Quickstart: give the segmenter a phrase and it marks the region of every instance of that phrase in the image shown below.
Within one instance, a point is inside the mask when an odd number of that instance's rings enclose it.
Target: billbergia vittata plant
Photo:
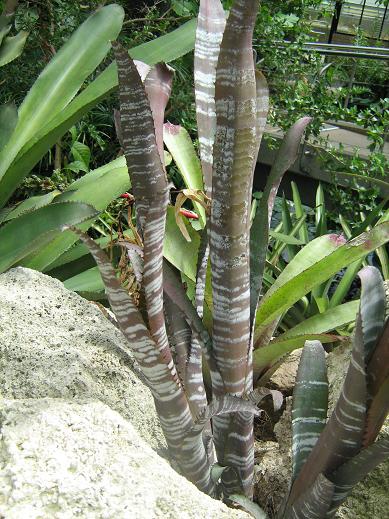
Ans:
[[[322,282],[346,265],[358,259],[388,240],[389,226],[386,222],[350,243],[335,235],[327,235],[310,244],[299,253],[263,298],[261,291],[269,234],[269,224],[275,197],[282,176],[296,158],[300,141],[310,118],[302,118],[287,132],[253,220],[250,219],[253,175],[269,104],[267,83],[261,72],[255,70],[252,46],[252,36],[259,0],[235,0],[227,20],[220,0],[201,0],[195,50],[195,82],[203,195],[196,190],[191,196],[205,226],[200,232],[197,263],[197,279],[194,304],[188,297],[179,272],[163,258],[163,249],[170,192],[164,161],[163,132],[164,113],[171,89],[172,71],[162,63],[147,71],[143,81],[134,62],[119,44],[114,43],[120,85],[120,118],[121,136],[135,200],[138,233],[143,245],[137,261],[143,263],[141,298],[139,307],[121,286],[105,253],[88,237],[75,230],[89,247],[99,267],[113,311],[152,392],[171,458],[180,471],[203,491],[216,496],[220,489],[225,499],[231,499],[236,493],[252,498],[254,457],[253,416],[258,413],[257,404],[264,396],[271,394],[276,407],[280,405],[280,394],[258,387],[254,388],[254,380],[288,351],[304,344],[305,339],[323,337],[334,341],[337,336],[305,332],[274,344],[270,341],[284,312],[317,284]],[[165,127],[165,133],[179,134],[179,127]],[[212,323],[207,327],[203,318],[207,307]],[[207,199],[211,200],[209,212],[204,209]]]

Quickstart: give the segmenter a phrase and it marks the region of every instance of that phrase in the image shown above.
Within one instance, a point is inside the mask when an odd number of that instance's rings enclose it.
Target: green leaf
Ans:
[[[7,176],[15,180],[13,190],[49,149],[86,113],[99,102],[110,94],[118,85],[116,64],[112,63],[51,121],[38,131],[34,138],[26,142],[15,161],[10,167]],[[166,35],[136,47],[129,52],[134,59],[141,60],[150,65],[158,62],[174,60],[193,49],[194,44],[195,22],[191,21]],[[4,202],[0,196],[0,207]]]
[[[168,63],[184,55],[193,50],[194,46],[197,20],[193,18],[177,29],[166,35],[160,37],[152,41],[140,45],[130,50],[130,55],[132,59],[142,61],[149,65],[153,65],[161,61]]]
[[[370,252],[388,241],[389,237],[389,223],[386,222],[377,226],[371,230],[344,244],[342,239],[336,235],[325,235],[314,240],[302,249],[288,265],[265,296],[256,316],[256,326],[263,326],[270,322],[289,308],[316,285],[322,283],[327,280],[342,268],[363,257]]]
[[[15,103],[8,103],[0,106],[0,152],[8,141],[17,123],[18,117],[17,109]]]
[[[305,215],[305,212],[301,200],[297,185],[293,180],[291,183],[295,213],[296,219],[299,219]],[[309,239],[307,224],[305,222],[299,232],[300,239],[306,243],[308,243]]]
[[[196,281],[196,276],[197,258],[200,241],[199,235],[191,226],[188,222],[184,222],[191,238],[191,242],[187,242],[177,225],[174,213],[174,207],[169,206],[167,212],[166,227],[166,231],[164,239],[164,257],[181,272],[185,274],[191,281]]]
[[[329,302],[329,308],[336,308],[344,299],[349,291],[351,285],[362,265],[364,259],[360,259],[355,262],[351,263],[347,268],[343,276]]]
[[[327,418],[328,398],[328,386],[326,362],[324,349],[319,341],[307,341],[304,346],[297,373],[293,394],[292,421],[292,430],[293,434],[292,449],[293,479],[296,478],[318,439],[326,423]]]
[[[76,201],[80,201],[92,205],[100,211],[104,210],[111,201],[130,188],[130,182],[124,157],[121,157],[98,169],[93,171],[71,184],[66,191],[57,197],[56,201],[60,202],[65,200]],[[35,256],[29,258],[23,265],[26,267],[41,271],[47,270],[55,260],[75,243],[78,239],[72,232],[68,231],[63,233],[57,233],[49,244],[41,248]],[[92,222],[91,220],[82,224],[79,228],[86,231]]]
[[[91,156],[90,148],[86,145],[83,143],[77,141],[75,142],[74,142],[71,148],[71,151],[75,161],[80,161],[84,166],[83,172],[84,171],[89,172],[89,167]]]
[[[99,9],[80,26],[66,43],[56,54],[35,82],[19,109],[19,117],[17,125],[9,141],[0,154],[0,179],[1,183],[0,202],[0,208],[6,202],[18,184],[29,172],[25,170],[19,170],[17,175],[11,173],[9,168],[24,145],[33,138],[40,130],[57,116],[72,100],[86,79],[103,59],[110,49],[110,40],[115,39],[121,28],[124,12],[120,6],[114,4]]]
[[[338,305],[337,307],[328,309],[324,313],[315,315],[298,324],[277,338],[277,340],[285,339],[305,334],[309,334],[324,333],[341,328],[355,321],[359,306],[359,300],[358,300]]]
[[[0,228],[0,242],[2,246],[2,253],[0,259],[0,272],[3,272],[27,255],[38,248],[40,248],[50,240],[51,240],[54,232],[62,228],[66,224],[74,225],[94,217],[98,214],[96,210],[89,205],[81,203],[75,203],[65,202],[52,204],[20,216],[12,220],[7,224]]]
[[[319,341],[322,343],[326,343],[335,342],[343,339],[343,337],[336,335],[324,333],[308,333],[289,337],[284,337],[285,333],[270,342],[267,346],[264,346],[254,350],[253,355],[253,363],[256,373],[261,373],[266,368],[272,365],[284,355],[304,346],[306,341]]]
[[[47,205],[51,203],[60,193],[57,189],[51,192],[44,195],[34,196],[27,199],[17,205],[14,209],[10,211],[2,221],[3,222],[16,218],[23,214]]]
[[[200,190],[204,190],[202,175],[201,164],[194,148],[193,143],[187,131],[182,126],[178,126],[168,123],[164,124],[164,143],[171,154],[184,180],[185,184],[189,189]],[[194,202],[195,207],[200,216],[203,226],[205,225],[206,216],[204,208],[198,203]]]
[[[20,31],[16,36],[10,37],[6,37],[2,42],[0,48],[0,67],[5,65],[19,57],[22,52],[28,36],[28,32],[24,31]]]
[[[68,289],[77,292],[92,292],[96,293],[100,292],[104,292],[104,284],[98,267],[96,266],[87,270],[64,281],[64,286]]]
[[[303,245],[306,243],[300,239],[295,238],[292,236],[272,231],[269,231],[269,235],[279,241],[286,244],[291,245]]]

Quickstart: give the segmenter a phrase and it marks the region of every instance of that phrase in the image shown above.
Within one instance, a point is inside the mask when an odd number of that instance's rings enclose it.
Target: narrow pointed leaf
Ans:
[[[386,222],[377,226],[371,230],[344,244],[344,240],[335,235],[327,235],[316,239],[303,248],[287,266],[271,288],[266,294],[256,315],[256,324],[262,326],[273,320],[277,316],[281,314],[312,289],[316,285],[326,281],[342,268],[359,259],[382,244],[387,242],[389,238],[389,224]]]
[[[286,134],[271,170],[251,228],[250,239],[250,284],[251,288],[250,299],[250,316],[251,328],[254,324],[255,315],[258,305],[260,292],[262,284],[263,272],[265,266],[267,246],[268,244],[270,222],[276,195],[283,176],[288,169],[296,160],[301,139],[306,127],[312,119],[306,117],[299,120],[292,126]]]
[[[163,134],[164,116],[166,107],[170,97],[172,87],[173,75],[173,70],[163,63],[157,63],[147,75],[144,81],[145,89],[149,100],[154,122],[155,134],[157,148],[160,156],[161,162],[164,166],[164,153]]]
[[[28,173],[20,170],[18,178],[11,174],[9,168],[23,146],[45,125],[55,118],[69,103],[74,97],[86,78],[92,73],[108,52],[110,48],[110,40],[115,39],[120,30],[124,14],[123,8],[114,4],[99,9],[79,27],[69,40],[56,54],[35,82],[19,109],[19,119],[13,134],[0,155],[0,177],[2,184],[0,196],[0,206],[4,205],[18,183]]]
[[[293,393],[292,424],[292,432],[293,436],[292,445],[293,480],[297,477],[301,469],[317,441],[326,423],[327,418],[328,398],[328,386],[326,362],[324,349],[319,341],[306,341],[300,361]]]
[[[329,302],[329,308],[336,308],[340,305],[347,295],[354,280],[363,263],[364,259],[360,259],[355,262],[351,263],[347,268],[343,276]]]
[[[300,219],[301,217],[305,215],[305,212],[302,205],[299,191],[296,183],[292,181],[291,184],[292,189],[295,214],[296,219]],[[306,243],[308,243],[309,239],[307,224],[305,222],[299,232],[300,239]]]
[[[20,31],[16,36],[6,37],[2,42],[0,48],[0,67],[1,67],[9,63],[19,57],[22,52],[26,42],[28,36],[28,32],[24,31]]]
[[[79,203],[64,202],[52,204],[20,216],[10,221],[0,229],[1,256],[0,257],[0,272],[3,272],[27,255],[38,248],[40,248],[50,240],[52,239],[53,233],[60,229],[63,225],[67,224],[74,225],[94,217],[98,214],[95,208],[85,204]]]

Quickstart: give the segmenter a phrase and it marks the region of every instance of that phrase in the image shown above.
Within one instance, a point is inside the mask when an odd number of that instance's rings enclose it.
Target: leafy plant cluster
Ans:
[[[118,321],[152,391],[173,461],[184,475],[210,494],[251,508],[253,469],[253,416],[259,413],[257,403],[271,395],[277,408],[282,396],[265,388],[262,383],[284,355],[309,341],[340,342],[358,313],[355,328],[353,358],[337,408],[327,424],[324,391],[298,391],[305,384],[325,389],[322,346],[316,342],[306,344],[296,390],[294,468],[291,491],[280,517],[329,517],[362,476],[388,455],[387,439],[375,441],[388,409],[387,343],[383,284],[376,269],[362,270],[362,299],[324,309],[322,287],[342,268],[355,265],[387,242],[389,234],[388,213],[377,222],[372,222],[349,240],[327,232],[320,192],[317,213],[318,237],[312,241],[301,238],[306,231],[296,191],[295,202],[296,222],[290,222],[285,208],[283,228],[270,232],[269,223],[281,177],[295,160],[300,140],[311,118],[301,117],[287,132],[257,207],[251,205],[253,171],[269,108],[267,79],[254,66],[251,42],[258,0],[235,0],[227,22],[219,0],[201,0],[198,27],[190,21],[169,34],[129,50],[134,62],[123,47],[115,43],[117,68],[114,62],[95,75],[122,27],[124,12],[118,5],[105,6],[89,17],[50,61],[18,109],[10,104],[1,116],[0,183],[0,272],[18,264],[48,272],[66,281],[65,285],[93,297],[104,285]],[[119,70],[121,122],[117,125],[125,154],[90,172],[90,155],[74,128],[75,123],[117,88]],[[60,190],[26,199],[18,204],[7,204],[22,181],[54,144],[70,130],[73,152],[67,171],[86,173]],[[186,129],[163,121],[172,86],[172,72],[162,61],[171,62],[195,46],[195,77],[199,156]],[[127,201],[125,218],[115,234],[104,232],[100,213],[122,193]],[[187,189],[178,194],[175,208],[170,202],[170,188],[166,175],[166,145]],[[320,315],[312,311],[300,321],[284,326],[288,311],[309,296]],[[118,267],[126,288],[122,288],[110,261],[98,247],[109,248],[114,240],[122,247]],[[196,224],[183,219],[181,211],[184,199],[192,200]],[[349,442],[343,441],[350,429],[346,417],[359,421]],[[92,228],[99,229],[97,244],[82,232]],[[320,411],[319,426],[312,429],[312,415]],[[138,286],[135,300],[128,270]],[[281,260],[280,248],[288,248],[288,258]],[[265,291],[263,287],[271,272],[275,276]],[[88,248],[96,259],[100,272],[92,263]],[[193,300],[187,297],[192,285]]]

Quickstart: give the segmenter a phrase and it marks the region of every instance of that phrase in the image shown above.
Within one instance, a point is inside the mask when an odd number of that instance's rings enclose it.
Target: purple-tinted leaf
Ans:
[[[303,519],[323,519],[330,508],[334,493],[335,488],[333,483],[326,478],[323,474],[319,474],[316,478],[313,484],[294,504],[290,513],[285,515],[285,517]]]
[[[389,437],[384,437],[363,450],[356,456],[341,466],[333,473],[329,477],[335,485],[335,491],[331,508],[333,513],[349,495],[355,485],[365,478],[368,473],[376,468],[375,467],[389,458]]]
[[[163,251],[163,239],[166,221],[166,212],[169,199],[168,184],[164,167],[159,155],[152,112],[147,94],[135,65],[125,49],[119,43],[113,42],[118,69],[121,122],[124,151],[136,202],[137,214],[144,238],[144,270],[143,279],[148,319],[151,334],[161,351],[165,351],[169,348],[163,311],[163,278],[162,273]],[[160,91],[164,78],[162,73],[164,69],[158,66],[150,74],[150,97],[154,99],[155,91]],[[154,102],[156,113],[165,107],[166,95],[162,95],[162,105]]]
[[[213,146],[216,128],[215,92],[216,67],[218,59],[220,46],[225,26],[225,14],[220,0],[200,0],[200,5],[196,35],[194,67],[197,124],[198,130],[200,153],[206,194],[211,197],[212,189]]]
[[[173,72],[171,68],[162,63],[157,63],[147,75],[144,82],[145,88],[150,104],[153,116],[157,146],[162,165],[164,165],[164,154],[163,133],[163,129],[165,109],[170,97],[173,78]]]
[[[283,395],[280,391],[276,390],[272,390],[265,387],[256,387],[252,392],[248,394],[248,399],[257,404],[267,396],[271,396],[273,401],[273,405],[274,411],[278,411],[281,407],[283,403]]]
[[[214,148],[212,187],[212,202],[210,232],[210,256],[212,276],[213,311],[213,351],[222,375],[222,380],[212,380],[213,394],[217,397],[226,393],[241,395],[252,390],[252,369],[251,365],[249,307],[250,296],[249,261],[249,242],[248,238],[251,192],[256,150],[256,97],[257,93],[252,50],[252,37],[259,0],[235,0],[229,15],[223,37],[216,73],[215,97],[217,121]],[[214,433],[216,450],[221,464],[234,465],[240,475],[244,491],[249,497],[252,492],[253,458],[252,416],[248,418],[243,413],[236,413],[230,430],[230,420],[223,417],[214,419]],[[222,477],[225,493],[230,494],[241,490],[236,480],[228,480],[223,473]]]
[[[387,320],[381,336],[375,349],[372,354],[370,361],[367,368],[368,378],[368,393],[370,398],[364,442],[364,446],[370,445],[376,438],[389,412],[389,320]]]

